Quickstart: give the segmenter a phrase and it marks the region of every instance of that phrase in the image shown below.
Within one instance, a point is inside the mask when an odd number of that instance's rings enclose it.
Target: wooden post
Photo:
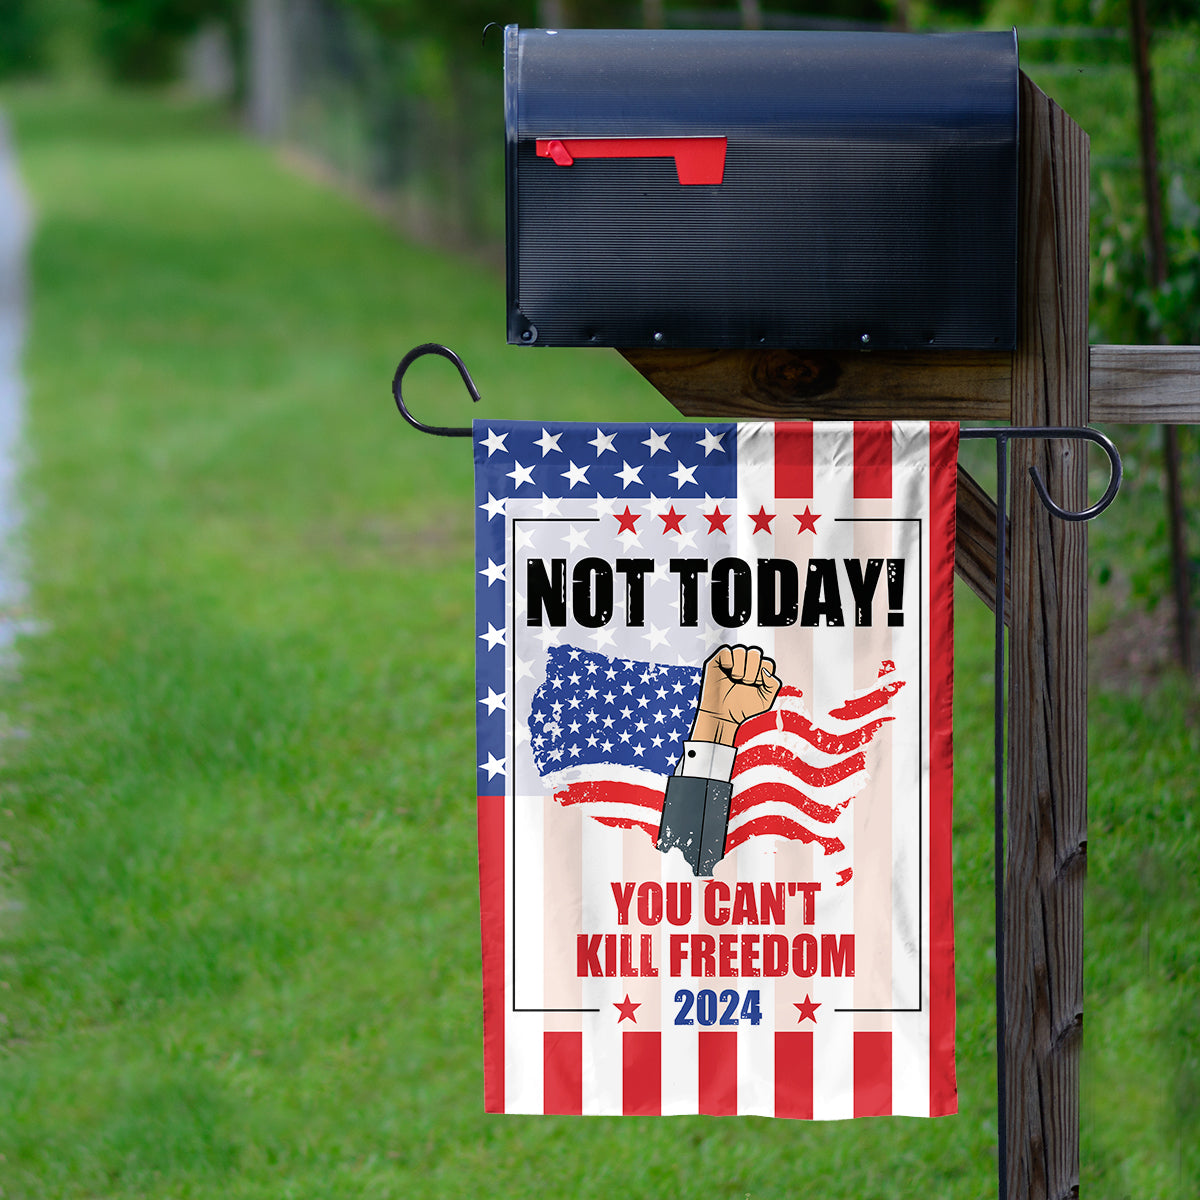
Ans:
[[[1087,538],[1085,526],[1056,520],[1038,502],[1028,473],[1036,465],[1059,504],[1079,511],[1086,506],[1086,448],[1078,443],[1019,441],[1012,443],[1012,569],[1005,951],[1008,1196],[1025,1200],[1076,1196],[1079,1177],[1079,1060],[1082,1028],[1083,890],[1086,856],[1087,688]],[[1018,281],[1018,343],[1012,374],[1012,423],[1018,425],[1082,425],[1088,423],[1088,238],[1089,156],[1087,135],[1060,109],[1022,76],[1021,109],[1021,228]]]

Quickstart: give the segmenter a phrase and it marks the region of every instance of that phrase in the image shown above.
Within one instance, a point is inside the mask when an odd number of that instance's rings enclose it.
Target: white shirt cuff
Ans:
[[[736,751],[734,747],[711,742],[699,741],[684,741],[683,752],[674,772],[675,776],[697,777],[725,781],[731,780]]]

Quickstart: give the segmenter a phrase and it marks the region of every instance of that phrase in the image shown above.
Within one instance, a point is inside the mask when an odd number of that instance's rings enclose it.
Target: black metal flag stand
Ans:
[[[1006,1109],[1004,947],[1004,844],[1006,786],[1005,763],[1005,636],[1007,609],[1007,443],[1016,438],[1087,440],[1102,446],[1109,459],[1110,477],[1106,491],[1097,503],[1079,512],[1064,509],[1051,498],[1036,467],[1030,467],[1031,478],[1041,502],[1055,518],[1074,522],[1090,520],[1105,510],[1115,498],[1123,475],[1120,454],[1108,436],[1086,426],[1068,427],[1012,426],[1005,427],[960,429],[960,440],[994,439],[996,446],[996,559],[994,681],[994,841],[998,1154],[999,1200],[1007,1200],[1007,1134]]]

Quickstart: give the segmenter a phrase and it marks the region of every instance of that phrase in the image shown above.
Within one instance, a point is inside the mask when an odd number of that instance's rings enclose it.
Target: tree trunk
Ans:
[[[1150,35],[1145,0],[1131,0],[1131,39],[1138,94],[1142,175],[1147,221],[1150,282],[1156,291],[1167,282],[1168,273],[1161,184],[1157,148],[1156,115],[1150,59]],[[1163,425],[1163,443],[1165,490],[1176,620],[1177,651],[1180,662],[1189,676],[1195,675],[1193,643],[1190,576],[1177,430],[1173,425]]]

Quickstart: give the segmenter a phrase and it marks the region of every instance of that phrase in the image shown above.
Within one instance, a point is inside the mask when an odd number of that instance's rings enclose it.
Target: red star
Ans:
[[[709,534],[719,531],[725,534],[726,530],[725,526],[731,514],[722,514],[718,504],[712,514],[703,514],[705,518],[709,523]]]
[[[672,504],[668,514],[658,514],[659,518],[664,522],[664,528],[663,533],[671,531],[678,533],[682,533],[680,525],[684,515],[676,513]]]
[[[794,1003],[795,1007],[800,1010],[800,1015],[798,1019],[801,1022],[806,1019],[811,1019],[815,1025],[816,1019],[815,1010],[820,1006],[820,1002],[812,1002],[809,994],[806,994],[805,1002]]]
[[[632,1002],[627,992],[624,1001],[615,1003],[612,1005],[619,1010],[621,1015],[618,1018],[618,1024],[627,1018],[636,1024],[635,1009],[641,1006],[640,1002]]]
[[[758,513],[749,515],[754,523],[754,528],[751,533],[756,533],[761,531],[771,533],[771,522],[777,514],[768,514],[765,510],[765,506],[761,505]]]
[[[793,514],[799,523],[798,533],[806,531],[816,532],[815,525],[816,521],[820,518],[820,514],[813,514],[810,507],[806,505],[805,510],[803,514]]]
[[[625,531],[636,533],[636,522],[640,517],[632,513],[627,504],[624,513],[620,514],[613,514],[619,523],[618,536]]]

